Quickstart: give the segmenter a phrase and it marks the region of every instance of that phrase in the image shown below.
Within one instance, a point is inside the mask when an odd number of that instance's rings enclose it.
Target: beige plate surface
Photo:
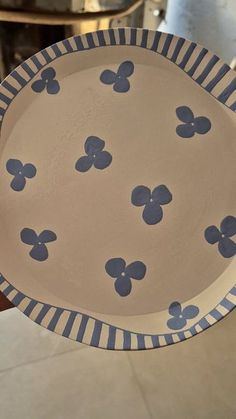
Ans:
[[[201,46],[171,35],[144,30],[121,28],[72,38],[58,43],[37,54],[18,67],[2,84],[0,91],[1,112],[0,187],[0,218],[1,290],[29,317],[51,330],[82,342],[109,349],[141,349],[161,346],[182,340],[199,332],[224,316],[235,305],[236,201],[235,75],[230,68]]]

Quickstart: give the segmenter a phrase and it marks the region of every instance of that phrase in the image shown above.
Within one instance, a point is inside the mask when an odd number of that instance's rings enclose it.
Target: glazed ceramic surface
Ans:
[[[0,152],[0,238],[1,268],[0,289],[23,312],[33,320],[52,331],[87,344],[109,349],[146,349],[172,344],[197,334],[227,314],[235,305],[236,239],[236,136],[236,82],[235,73],[216,56],[201,46],[173,35],[145,30],[119,28],[77,36],[52,45],[24,62],[3,81],[0,90],[1,145]]]

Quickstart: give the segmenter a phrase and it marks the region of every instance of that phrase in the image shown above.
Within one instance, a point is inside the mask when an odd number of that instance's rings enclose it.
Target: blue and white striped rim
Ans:
[[[30,58],[16,68],[2,83],[0,89],[0,127],[5,114],[12,101],[15,97],[32,79],[40,70],[56,59],[64,55],[101,47],[123,45],[144,48],[159,54],[175,64],[197,83],[216,99],[234,112],[236,111],[236,78],[235,73],[228,65],[224,63],[214,54],[203,47],[195,43],[173,35],[159,32],[150,31],[146,29],[126,28],[116,28],[72,37],[59,42],[41,51]],[[203,66],[199,75],[199,66]]]
[[[39,52],[17,67],[2,83],[0,89],[0,127],[1,127],[5,113],[15,97],[32,79],[39,71],[53,61],[64,55],[101,47],[121,45],[144,48],[159,54],[175,64],[183,71],[217,100],[232,111],[236,112],[236,80],[235,73],[215,55],[196,43],[168,34],[141,29],[129,28],[118,28],[104,31],[99,31],[80,36],[75,36],[57,43]],[[186,339],[199,333],[221,319],[236,306],[236,285],[232,288],[224,298],[210,312],[189,328],[179,332],[153,335],[138,333],[120,328],[97,319],[89,315],[41,302],[27,296],[18,290],[0,275],[0,289],[6,297],[27,316],[37,323],[63,336],[97,347],[120,350],[137,350],[155,348],[172,344]]]
[[[0,289],[5,296],[28,317],[38,324],[65,337],[96,347],[112,350],[137,350],[157,348],[185,340],[201,332],[220,320],[234,308],[236,303],[236,286],[234,286],[220,302],[214,308],[191,327],[177,332],[157,334],[148,334],[138,333],[121,328],[100,320],[90,315],[60,307],[57,307],[31,298],[19,291],[14,287],[0,275]]]

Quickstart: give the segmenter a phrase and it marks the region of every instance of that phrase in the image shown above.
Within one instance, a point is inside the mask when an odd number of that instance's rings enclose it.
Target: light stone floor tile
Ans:
[[[0,313],[0,371],[19,365],[67,351],[76,350],[80,348],[85,348],[86,346],[62,337],[43,328],[30,320],[17,309],[13,308]]]
[[[236,419],[236,310],[223,320],[206,331],[187,341],[158,350],[133,352],[128,355],[137,377],[142,393],[153,419]]]
[[[150,419],[149,415],[135,378],[126,353],[106,351],[91,348],[84,350],[73,351],[22,366],[0,373],[0,419],[132,419]]]

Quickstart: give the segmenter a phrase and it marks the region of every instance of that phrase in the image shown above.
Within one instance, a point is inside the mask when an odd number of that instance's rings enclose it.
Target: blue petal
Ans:
[[[150,202],[146,204],[144,209],[143,212],[143,218],[146,223],[150,225],[154,225],[161,221],[161,220],[163,216],[163,211],[161,207],[158,202]]]
[[[132,192],[131,201],[133,205],[138,206],[142,206],[148,203],[151,197],[151,192],[149,188],[145,186],[141,185],[138,185]]]
[[[87,155],[96,153],[95,154],[99,151],[102,151],[105,145],[105,141],[95,136],[89,136],[86,140],[84,148]]]
[[[134,71],[134,66],[133,62],[130,61],[126,61],[121,64],[120,65],[116,74],[124,77],[128,77],[132,75]]]
[[[217,242],[221,239],[221,234],[217,227],[213,225],[211,226],[210,226],[206,229],[204,234],[205,236],[206,241],[211,244],[215,244]]]
[[[38,261],[43,261],[47,259],[48,257],[48,251],[46,245],[42,243],[43,244],[35,244],[30,252],[30,256],[34,259]]]
[[[110,70],[105,70],[101,73],[100,78],[101,82],[105,83],[103,84],[107,84],[109,85],[114,83],[116,78],[116,73]]]
[[[221,223],[220,228],[222,233],[229,237],[230,237],[236,234],[236,217],[232,216],[226,216]]]
[[[83,156],[77,160],[75,167],[76,170],[80,172],[85,172],[89,170],[92,166],[94,162],[94,157],[92,156]]]
[[[168,310],[170,315],[174,316],[178,316],[183,313],[182,312],[181,304],[179,302],[175,301],[176,302],[171,303]]]
[[[194,126],[193,126],[189,123],[185,124],[177,125],[176,132],[180,137],[185,138],[189,138],[193,137],[193,136],[195,132]]]
[[[128,277],[120,277],[116,279],[115,284],[115,289],[118,294],[122,297],[124,297],[130,294],[132,288],[132,284],[130,278]]]
[[[46,85],[45,81],[40,79],[41,80],[37,80],[33,82],[31,86],[34,91],[38,93],[43,91],[46,86]]]
[[[232,257],[236,255],[236,243],[235,243],[230,239],[226,237],[225,238],[221,238],[221,239],[218,244],[218,247],[219,251],[223,257],[228,258]]]
[[[50,94],[57,94],[60,90],[60,86],[58,81],[56,80],[49,80],[47,84],[46,85],[47,93]]]
[[[194,115],[190,108],[186,106],[181,106],[176,109],[176,114],[180,121],[187,123],[190,123],[194,121]]]
[[[108,260],[105,266],[105,269],[108,274],[112,277],[114,278],[118,278],[121,274],[121,273],[125,271],[126,264],[123,258],[113,258],[109,260]]]
[[[12,180],[10,185],[13,190],[18,191],[22,191],[24,189],[26,182],[25,177],[23,175],[17,174]]]
[[[199,134],[203,134],[207,133],[210,129],[211,127],[211,123],[209,119],[205,117],[196,117],[194,121],[195,132]]]
[[[6,164],[6,168],[9,173],[13,175],[15,175],[19,173],[19,171],[21,171],[23,167],[23,165],[21,161],[16,159],[9,159]]]
[[[117,78],[115,83],[113,87],[114,91],[121,93],[127,92],[130,88],[130,84],[128,80],[128,79],[121,77],[122,78]]]
[[[160,205],[164,205],[169,203],[172,199],[172,195],[169,190],[165,185],[159,185],[153,190],[152,194],[152,198],[157,201]]]
[[[36,174],[36,167],[32,164],[28,163],[23,166],[22,172],[25,177],[30,178],[34,177]]]
[[[140,261],[135,261],[127,266],[125,270],[128,276],[134,279],[139,280],[143,279],[146,273],[146,267],[144,263]]]
[[[38,241],[38,237],[36,233],[33,229],[28,228],[24,228],[21,232],[20,234],[22,242],[26,243],[24,244],[32,245],[36,244]]]
[[[170,319],[167,322],[168,327],[173,330],[177,330],[182,329],[185,325],[186,327],[186,323],[187,323],[185,319],[183,318],[178,317],[174,317]]]
[[[56,234],[52,231],[48,230],[44,230],[44,231],[40,233],[38,237],[38,241],[44,243],[55,241],[57,238]]]
[[[49,67],[47,68],[41,72],[41,77],[44,81],[47,80],[53,79],[56,75],[56,71],[51,67]]]
[[[192,319],[198,315],[199,313],[199,308],[197,306],[193,305],[189,305],[187,306],[183,309],[182,314],[185,319]]]
[[[109,152],[105,151],[100,151],[102,152],[98,152],[96,156],[94,161],[94,165],[96,169],[103,169],[107,167],[111,164],[112,158],[111,154]]]

